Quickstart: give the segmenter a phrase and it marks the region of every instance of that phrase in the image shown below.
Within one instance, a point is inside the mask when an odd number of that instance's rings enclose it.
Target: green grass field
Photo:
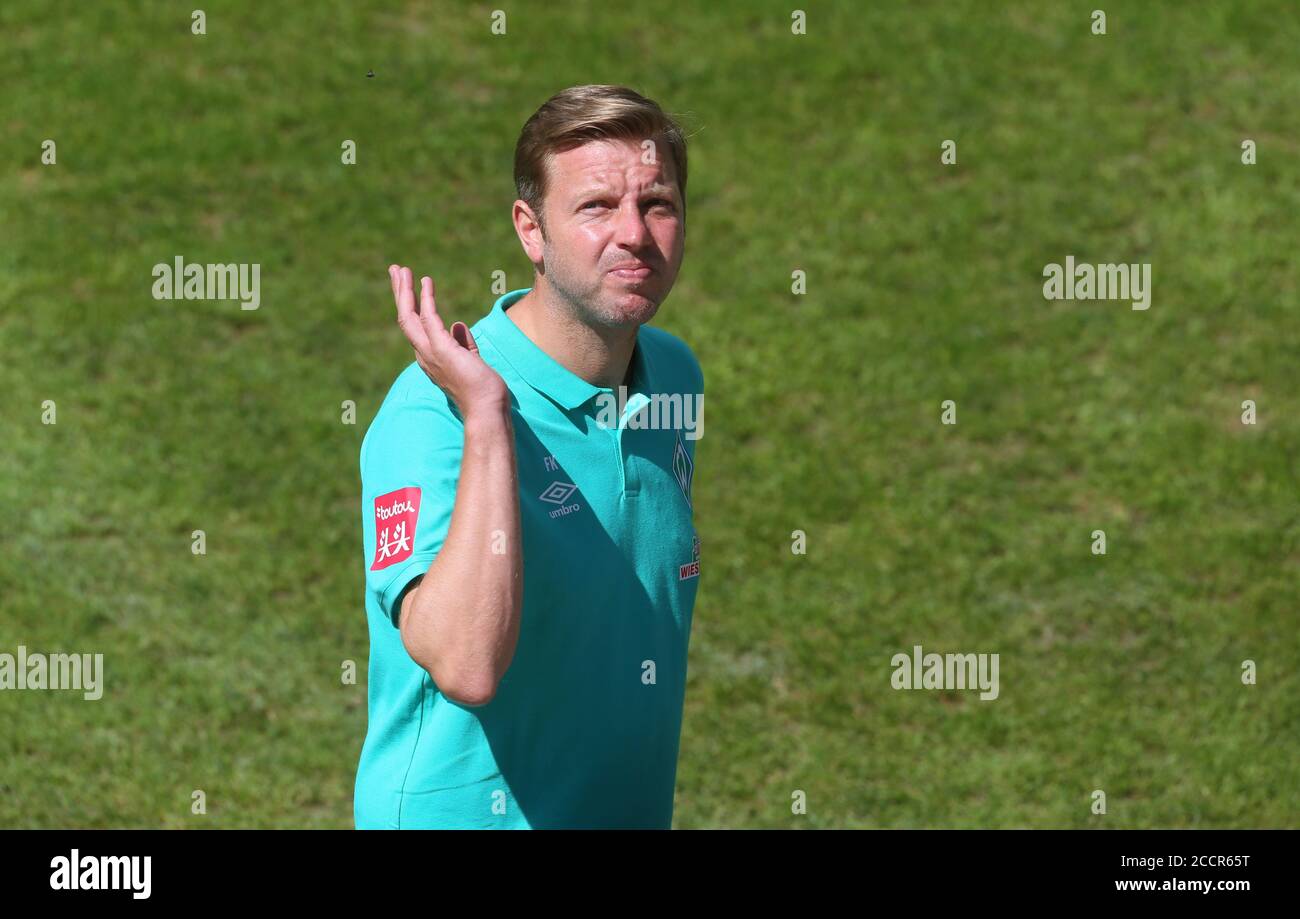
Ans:
[[[191,34],[191,4],[9,2],[0,7],[0,215],[0,648],[104,653],[105,697],[92,704],[71,693],[0,691],[0,827],[351,827],[353,776],[365,728],[365,632],[357,454],[367,425],[411,351],[396,326],[385,266],[395,261],[436,277],[443,314],[472,323],[492,305],[492,272],[527,287],[532,275],[510,224],[512,150],[522,122],[555,90],[583,82],[627,83],[680,115],[691,135],[687,252],[679,282],[655,322],[689,341],[704,366],[709,394],[694,489],[703,556],[678,776],[676,827],[1300,827],[1300,348],[1294,244],[1300,237],[1300,21],[1291,2],[848,3],[807,5],[807,35],[791,34],[791,4],[703,3],[627,12],[605,4],[509,4],[506,36],[490,33],[492,4],[207,2],[206,35]],[[918,643],[928,651],[1000,653],[1000,696],[892,690],[890,656]],[[1152,264],[1152,303],[1044,300],[1042,268],[1065,259]],[[152,299],[153,264],[185,261],[261,264],[261,304]],[[1094,7],[1107,11],[1107,35],[1090,33]],[[1108,554],[1091,554],[1092,530],[1106,530]],[[1258,143],[1257,165],[1241,164],[1242,140]],[[957,141],[958,163],[940,164],[943,140]],[[791,553],[791,531],[806,531],[807,555]],[[945,399],[957,403],[957,425],[939,423]],[[193,530],[206,531],[207,555],[190,553]],[[207,815],[190,814],[193,790],[205,791]],[[791,294],[793,270],[807,272],[807,294]],[[1256,400],[1258,424],[1240,422],[1245,399]],[[1257,662],[1258,684],[1241,684],[1245,659]],[[44,140],[57,142],[57,164],[41,165]],[[357,685],[340,682],[345,660],[358,663]],[[339,162],[346,139],[357,142],[356,165]],[[1091,813],[1093,790],[1107,793],[1107,814]],[[795,790],[807,793],[807,814],[790,812]]]

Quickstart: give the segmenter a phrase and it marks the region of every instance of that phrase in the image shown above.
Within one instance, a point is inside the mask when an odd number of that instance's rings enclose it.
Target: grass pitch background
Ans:
[[[366,711],[357,453],[368,422],[411,353],[396,326],[385,270],[394,261],[436,277],[443,314],[472,323],[490,307],[493,270],[524,287],[531,274],[509,223],[512,148],[523,121],[550,94],[572,83],[624,82],[680,115],[691,134],[687,253],[680,279],[655,322],[689,340],[706,369],[709,393],[695,486],[704,563],[693,634],[674,823],[680,827],[1300,827],[1299,338],[1295,244],[1300,237],[1300,19],[1289,2],[671,4],[643,13],[598,4],[508,3],[506,36],[490,34],[492,4],[10,3],[1,5],[0,508],[0,650],[103,652],[104,699],[54,692],[0,692],[0,827],[347,827]],[[889,657],[912,648],[1001,654],[1000,696],[891,690]],[[1154,294],[1147,313],[1119,301],[1044,301],[1041,268],[1069,255],[1086,262],[1151,262]],[[185,261],[261,264],[262,304],[152,300],[152,265]],[[957,426],[938,423],[943,399],[958,403]],[[942,140],[958,141],[958,164],[940,165]],[[790,34],[793,6],[807,11],[807,35]],[[207,556],[190,554],[191,530],[207,531]],[[56,140],[58,165],[40,165],[42,140]],[[1240,423],[1242,400],[1257,400],[1259,424]],[[1258,685],[1241,685],[1242,660],[1258,662]],[[1106,530],[1108,555],[1090,554],[1092,530]],[[1244,138],[1258,143],[1258,165],[1240,164]],[[207,793],[207,816],[189,814],[193,789]],[[807,271],[807,295],[790,294],[792,270]],[[790,553],[792,530],[807,532],[807,556]],[[344,139],[357,141],[357,165],[339,163]],[[358,662],[358,685],[340,684],[345,659]],[[1107,35],[1090,33],[1094,7],[1107,12]],[[1090,813],[1092,790],[1107,792],[1107,815]],[[791,814],[793,790],[807,792],[808,814]],[[206,35],[189,30],[196,5],[207,13]],[[40,424],[45,399],[57,402],[57,425]],[[357,424],[339,422],[347,399],[357,402]]]

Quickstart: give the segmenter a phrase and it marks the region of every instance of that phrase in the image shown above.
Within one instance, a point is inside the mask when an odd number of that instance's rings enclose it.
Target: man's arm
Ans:
[[[401,639],[414,660],[429,672],[443,693],[461,704],[476,706],[489,702],[512,659],[518,639],[522,601],[522,554],[513,434],[508,409],[500,414],[466,416],[464,453],[448,535],[427,574],[403,598],[400,620]]]
[[[400,325],[412,343],[422,370],[454,400],[464,421],[464,444],[457,490],[447,536],[428,572],[403,596],[399,624],[403,644],[414,661],[428,672],[443,694],[460,703],[475,707],[489,702],[514,655],[519,633],[523,584],[517,475],[508,389],[500,377],[482,359],[465,324],[456,322],[448,334],[436,312],[432,279],[422,278],[421,309],[416,312],[411,270],[392,266],[390,270]]]

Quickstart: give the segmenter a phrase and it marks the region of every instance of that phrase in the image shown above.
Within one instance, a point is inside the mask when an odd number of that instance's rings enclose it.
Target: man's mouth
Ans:
[[[652,268],[647,265],[634,265],[611,269],[609,273],[613,274],[618,277],[633,280],[637,280],[645,278],[652,272]]]

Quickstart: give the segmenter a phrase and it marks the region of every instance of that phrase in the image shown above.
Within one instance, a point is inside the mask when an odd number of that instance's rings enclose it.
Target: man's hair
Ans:
[[[524,124],[515,149],[514,172],[517,196],[532,208],[544,236],[542,205],[547,189],[549,156],[573,149],[593,140],[630,140],[640,143],[648,139],[655,141],[657,154],[660,140],[666,145],[673,163],[685,214],[687,173],[686,138],[679,125],[653,101],[626,87],[614,85],[593,84],[566,88],[548,99]]]

